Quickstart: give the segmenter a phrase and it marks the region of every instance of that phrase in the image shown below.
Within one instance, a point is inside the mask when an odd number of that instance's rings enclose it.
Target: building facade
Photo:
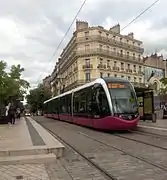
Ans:
[[[46,88],[50,90],[51,88],[51,76],[50,75],[46,77],[43,79],[43,84],[44,88]]]
[[[167,61],[163,58],[162,54],[161,56],[159,56],[155,53],[150,56],[145,57],[143,58],[144,64],[144,82],[147,86],[151,86],[155,91],[157,94],[161,87],[161,83],[160,80],[163,78],[167,77]]]
[[[144,83],[144,76],[143,69],[144,65],[143,60],[143,55],[144,49],[140,46],[142,46],[142,42],[138,40],[134,39],[134,34],[132,33],[125,35],[120,35],[120,24],[114,26],[107,30],[100,26],[93,27],[89,27],[88,22],[78,21],[76,23],[76,30],[73,34],[73,36],[70,41],[67,45],[63,50],[57,63],[54,71],[51,76],[52,78],[52,86],[57,89],[58,94],[64,91],[69,90],[93,80],[100,77],[107,77],[112,76],[125,78],[130,80],[136,86],[142,86]]]

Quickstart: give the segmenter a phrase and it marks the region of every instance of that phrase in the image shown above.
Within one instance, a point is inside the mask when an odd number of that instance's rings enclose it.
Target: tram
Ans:
[[[90,127],[101,130],[126,130],[134,128],[137,126],[139,120],[138,105],[137,99],[134,87],[128,80],[121,78],[111,77],[106,78],[99,78],[89,83],[83,85],[67,92],[63,93],[44,102],[44,116],[48,118],[58,119],[59,120],[71,122],[80,125]]]

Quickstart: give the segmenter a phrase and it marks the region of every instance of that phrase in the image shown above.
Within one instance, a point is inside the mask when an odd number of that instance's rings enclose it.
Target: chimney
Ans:
[[[109,31],[116,33],[119,33],[120,35],[120,25],[118,24],[116,25],[112,27],[111,27]]]
[[[89,27],[88,22],[84,21],[81,21],[77,20],[76,23],[76,31],[80,30],[81,29],[87,29]]]
[[[134,33],[132,32],[128,34],[128,37],[132,39],[134,39]]]

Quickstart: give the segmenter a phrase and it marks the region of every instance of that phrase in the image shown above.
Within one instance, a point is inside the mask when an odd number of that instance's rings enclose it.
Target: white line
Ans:
[[[154,129],[159,130],[167,131],[167,128],[154,127],[150,126],[145,126],[139,125],[138,127],[146,128],[150,129]]]

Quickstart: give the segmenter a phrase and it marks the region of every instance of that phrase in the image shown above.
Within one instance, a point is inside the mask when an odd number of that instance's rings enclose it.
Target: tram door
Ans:
[[[94,121],[98,121],[97,120],[110,115],[110,111],[107,97],[105,92],[102,86],[103,85],[98,84],[96,85],[95,86],[93,90],[92,100],[93,104],[92,112],[93,118],[92,125],[97,122]]]

